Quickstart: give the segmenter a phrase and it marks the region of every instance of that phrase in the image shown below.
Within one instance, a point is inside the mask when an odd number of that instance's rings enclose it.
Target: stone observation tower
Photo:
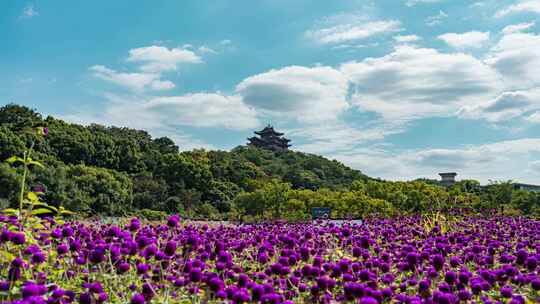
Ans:
[[[453,172],[449,172],[447,173],[439,173],[439,174],[441,177],[441,184],[445,186],[450,186],[456,183],[455,177],[457,176],[457,173]]]
[[[291,145],[289,144],[290,140],[283,137],[284,134],[276,131],[274,129],[271,125],[267,125],[263,130],[254,132],[258,137],[255,136],[248,138],[248,145],[254,146],[260,148],[279,152],[283,151],[287,151]]]

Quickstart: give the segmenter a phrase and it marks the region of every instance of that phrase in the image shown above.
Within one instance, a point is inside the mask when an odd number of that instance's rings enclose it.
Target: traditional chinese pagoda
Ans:
[[[248,144],[259,148],[280,152],[281,151],[287,151],[291,145],[289,144],[290,140],[283,137],[284,134],[276,131],[274,129],[271,125],[267,125],[263,130],[254,132],[258,137],[255,136],[248,138],[249,142]]]

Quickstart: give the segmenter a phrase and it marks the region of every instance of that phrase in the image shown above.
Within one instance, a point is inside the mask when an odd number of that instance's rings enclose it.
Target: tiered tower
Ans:
[[[280,152],[281,151],[287,151],[291,145],[289,144],[290,140],[283,137],[284,134],[276,131],[274,129],[271,125],[267,125],[263,130],[254,132],[258,137],[255,136],[248,138],[249,142],[248,144],[259,148]]]

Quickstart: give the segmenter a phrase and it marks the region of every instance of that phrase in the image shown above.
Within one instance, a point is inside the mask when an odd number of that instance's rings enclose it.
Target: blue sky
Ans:
[[[12,102],[28,105],[43,113],[79,123],[97,123],[145,129],[155,136],[169,136],[184,150],[196,148],[229,149],[244,143],[252,131],[270,123],[288,135],[296,150],[319,154],[339,160],[372,176],[400,180],[422,177],[436,178],[439,171],[457,171],[460,178],[474,178],[483,181],[509,179],[540,184],[540,0],[497,1],[423,0],[348,1],[41,1],[8,1],[0,2],[0,104]]]

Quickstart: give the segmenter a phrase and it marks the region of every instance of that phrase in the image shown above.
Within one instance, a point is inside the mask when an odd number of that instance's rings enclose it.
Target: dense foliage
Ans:
[[[11,104],[0,108],[0,208],[17,206],[23,169],[3,162],[13,155],[22,155],[33,142],[33,157],[45,165],[30,172],[25,181],[27,187],[40,185],[44,188],[43,201],[53,206],[62,206],[79,214],[124,215],[136,213],[154,219],[163,218],[166,213],[178,213],[190,218],[237,219],[249,220],[277,218],[301,220],[309,217],[311,208],[319,206],[332,207],[334,218],[359,217],[374,213],[386,215],[437,210],[459,206],[478,210],[499,209],[507,213],[540,214],[540,196],[534,192],[514,191],[510,182],[496,183],[484,188],[474,181],[463,181],[448,189],[442,187],[435,181],[388,182],[373,179],[336,161],[331,161],[320,156],[292,151],[278,153],[240,145],[231,151],[214,151],[196,150],[182,152],[168,137],[153,138],[145,131],[97,125],[81,126],[50,117],[43,118],[40,114],[26,107]],[[33,131],[37,127],[47,127],[49,131],[46,138],[40,137]]]
[[[133,303],[261,303],[265,304],[320,303],[353,303],[368,304],[391,303],[509,303],[513,304],[538,303],[540,299],[539,261],[540,257],[540,222],[522,217],[448,217],[434,226],[420,216],[395,218],[391,220],[367,220],[361,224],[353,222],[327,223],[321,222],[297,224],[278,223],[257,225],[207,225],[181,222],[177,215],[170,217],[165,224],[155,222],[146,224],[136,218],[115,224],[106,224],[96,221],[58,223],[47,219],[41,229],[19,229],[20,224],[15,217],[0,216],[0,302],[5,303]]]

